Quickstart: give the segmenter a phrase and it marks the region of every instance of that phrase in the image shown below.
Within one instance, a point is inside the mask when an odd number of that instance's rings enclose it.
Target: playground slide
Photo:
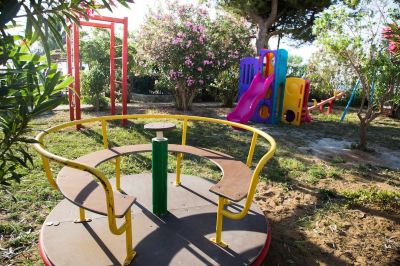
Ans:
[[[256,108],[258,103],[265,97],[267,91],[270,87],[274,79],[274,75],[271,75],[266,78],[262,78],[262,74],[258,73],[253,79],[249,87],[246,91],[241,97],[237,105],[233,111],[226,116],[229,121],[243,123],[241,124],[246,124],[252,116]]]

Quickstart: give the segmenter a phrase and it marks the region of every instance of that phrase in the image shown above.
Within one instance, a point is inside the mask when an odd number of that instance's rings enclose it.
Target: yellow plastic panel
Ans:
[[[286,81],[282,113],[282,117],[281,118],[282,122],[295,125],[300,125],[301,119],[302,106],[304,94],[305,86],[305,80],[301,78],[287,78]]]

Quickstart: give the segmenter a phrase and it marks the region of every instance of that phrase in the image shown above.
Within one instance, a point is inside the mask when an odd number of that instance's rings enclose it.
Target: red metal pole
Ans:
[[[109,28],[107,29],[111,28],[111,24],[98,23],[94,22],[82,21],[81,19],[80,24],[82,26],[86,26],[100,28]]]
[[[321,114],[324,110],[324,108],[325,102],[321,100],[321,102],[319,107],[319,111]]]
[[[111,22],[110,39],[110,92],[111,110],[111,114],[115,116],[115,59],[115,24]]]
[[[125,24],[125,20],[126,18],[123,19],[111,17],[105,16],[94,15],[90,15],[89,18],[94,20],[103,21],[118,23]]]
[[[74,41],[73,39],[74,51],[74,67],[75,87],[75,100],[76,116],[76,120],[80,120],[81,119],[80,100],[80,68],[79,47],[79,30],[78,26],[74,23],[73,30],[73,35]],[[75,128],[80,129],[81,128],[81,124],[77,124]]]
[[[73,76],[72,73],[72,60],[71,41],[70,34],[68,34],[66,39],[67,57],[67,69],[68,75]],[[70,83],[68,91],[69,107],[70,117],[70,121],[73,121],[74,119],[74,114],[73,95],[73,91],[70,89],[74,86],[71,84]]]
[[[122,54],[122,113],[123,115],[127,114],[127,83],[128,53],[128,18],[124,16],[123,25],[123,33]],[[122,125],[125,126],[127,121],[125,119],[122,121]]]
[[[328,106],[327,114],[330,114],[332,110],[333,102],[335,101],[331,100],[330,99]]]

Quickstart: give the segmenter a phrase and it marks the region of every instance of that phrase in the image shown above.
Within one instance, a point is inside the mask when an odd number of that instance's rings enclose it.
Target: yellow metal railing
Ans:
[[[181,144],[186,146],[188,126],[189,121],[195,122],[196,121],[214,123],[233,127],[252,132],[253,134],[246,162],[247,167],[251,167],[255,148],[259,136],[265,139],[269,142],[270,146],[269,150],[264,154],[258,162],[253,172],[250,184],[244,206],[240,212],[234,213],[223,208],[230,202],[228,200],[220,196],[218,202],[216,229],[216,237],[212,240],[217,244],[224,247],[227,245],[221,241],[223,216],[232,219],[242,219],[248,212],[251,206],[259,179],[260,173],[266,163],[273,155],[276,149],[276,144],[273,138],[265,132],[250,126],[224,120],[212,118],[194,116],[178,115],[152,114],[134,114],[130,115],[121,115],[97,117],[64,123],[53,127],[39,133],[36,137],[38,143],[34,144],[35,148],[42,157],[44,169],[49,182],[55,189],[58,189],[50,167],[49,160],[51,160],[66,166],[88,172],[96,177],[104,189],[107,203],[107,214],[110,231],[115,234],[119,235],[125,232],[126,236],[127,256],[126,263],[128,263],[134,258],[134,252],[132,249],[132,237],[130,209],[125,216],[125,223],[118,227],[115,212],[114,200],[112,188],[105,174],[93,167],[68,159],[62,157],[49,152],[44,147],[44,140],[46,135],[56,132],[62,129],[80,124],[87,124],[97,122],[101,122],[104,149],[109,147],[107,133],[107,121],[127,119],[172,119],[182,121],[182,139]],[[177,156],[176,173],[176,185],[180,185],[181,161],[184,155],[180,152]],[[116,166],[116,186],[119,191],[120,187],[120,157],[117,157],[115,162]],[[81,221],[85,217],[83,208],[80,212]]]

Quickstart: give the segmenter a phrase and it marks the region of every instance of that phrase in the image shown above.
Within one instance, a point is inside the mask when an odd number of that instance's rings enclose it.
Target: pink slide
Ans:
[[[246,124],[252,116],[260,100],[265,96],[267,91],[270,87],[274,79],[274,75],[271,75],[264,79],[259,72],[253,79],[249,87],[240,99],[237,105],[233,111],[226,116],[229,121],[243,123],[241,124]]]

